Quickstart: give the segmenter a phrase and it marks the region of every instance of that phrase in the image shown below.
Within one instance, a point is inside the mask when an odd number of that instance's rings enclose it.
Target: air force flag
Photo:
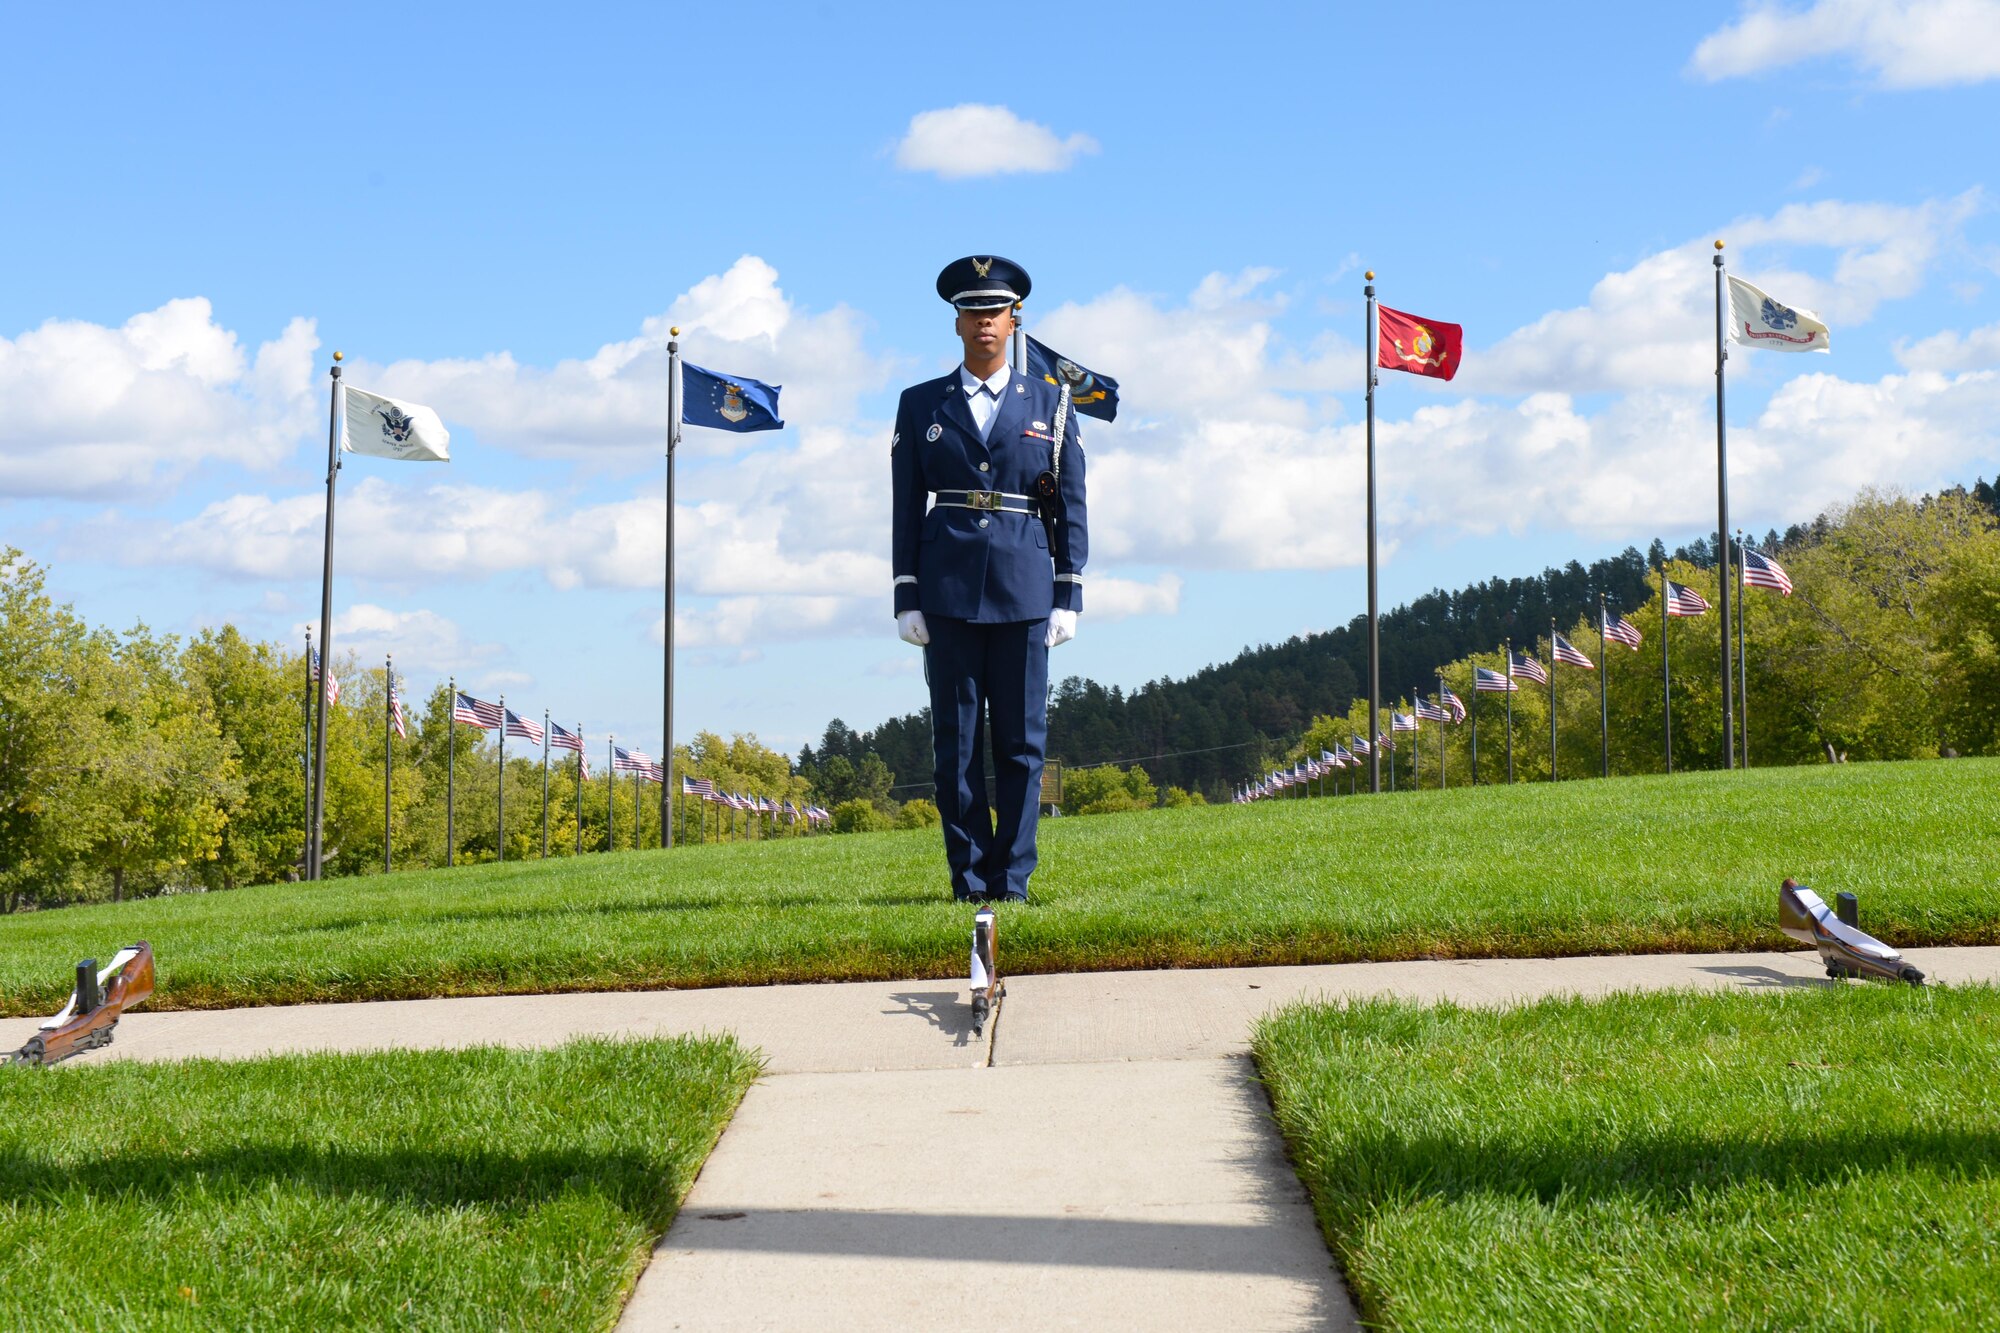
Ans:
[[[778,399],[782,388],[744,377],[727,377],[682,361],[682,423],[735,432],[747,432],[780,429],[785,425],[778,415]]]
[[[1116,380],[1088,369],[1066,358],[1030,335],[1027,339],[1027,369],[1029,374],[1059,387],[1066,385],[1071,389],[1071,400],[1077,413],[1113,422],[1117,414],[1119,387]]]
[[[344,390],[345,409],[342,451],[408,461],[449,461],[449,433],[433,409],[348,386]]]
[[[1814,314],[1783,305],[1754,285],[1732,275],[1728,275],[1731,311],[1730,336],[1732,340],[1749,346],[1789,352],[1830,352],[1828,328]]]

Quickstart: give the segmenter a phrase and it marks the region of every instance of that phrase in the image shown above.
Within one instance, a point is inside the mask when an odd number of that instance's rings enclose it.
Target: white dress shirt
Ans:
[[[987,444],[1000,396],[1008,386],[1011,370],[1004,362],[990,378],[979,380],[962,364],[959,371],[961,386],[968,398],[968,406],[983,444]]]

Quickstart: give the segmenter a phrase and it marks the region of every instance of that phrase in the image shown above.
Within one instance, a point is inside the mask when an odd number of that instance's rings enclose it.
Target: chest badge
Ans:
[[[935,442],[940,439],[943,432],[941,425],[933,423],[928,429],[926,433],[926,439],[930,442]]]

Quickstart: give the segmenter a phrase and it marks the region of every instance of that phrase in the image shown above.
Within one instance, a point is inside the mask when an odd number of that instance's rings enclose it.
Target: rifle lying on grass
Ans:
[[[42,1023],[39,1030],[25,1045],[7,1059],[6,1063],[36,1066],[51,1065],[72,1056],[109,1045],[122,1012],[149,999],[154,987],[154,959],[150,943],[143,941],[121,949],[101,972],[92,958],[77,964],[76,988],[67,1004],[58,1014]]]
[[[1922,986],[1925,974],[1904,961],[1900,953],[1862,931],[1852,922],[1841,919],[1813,890],[1787,878],[1782,883],[1779,897],[1780,929],[1790,937],[1816,947],[1829,977],[1839,981],[1848,977],[1899,980]],[[1851,908],[1851,895],[1841,895],[1850,902]]]

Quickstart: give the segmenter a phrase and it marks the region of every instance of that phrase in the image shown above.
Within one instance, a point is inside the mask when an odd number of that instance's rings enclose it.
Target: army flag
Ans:
[[[341,450],[363,455],[410,461],[449,461],[450,434],[435,411],[431,408],[348,386],[343,392],[345,407]]]
[[[1077,412],[1110,422],[1115,421],[1119,398],[1119,386],[1116,380],[1088,369],[1066,358],[1029,334],[1027,338],[1027,374],[1059,387],[1066,385],[1070,388],[1072,405]]]
[[[1378,366],[1450,381],[1455,376],[1462,356],[1463,326],[1424,319],[1383,306],[1378,306]]]
[[[1730,339],[1744,345],[1788,352],[1830,352],[1829,329],[1812,313],[1784,305],[1750,283],[1731,274],[1728,279],[1731,312]]]
[[[681,415],[684,424],[742,433],[780,429],[785,425],[778,415],[781,388],[745,377],[724,376],[683,361],[681,365],[683,390]]]

